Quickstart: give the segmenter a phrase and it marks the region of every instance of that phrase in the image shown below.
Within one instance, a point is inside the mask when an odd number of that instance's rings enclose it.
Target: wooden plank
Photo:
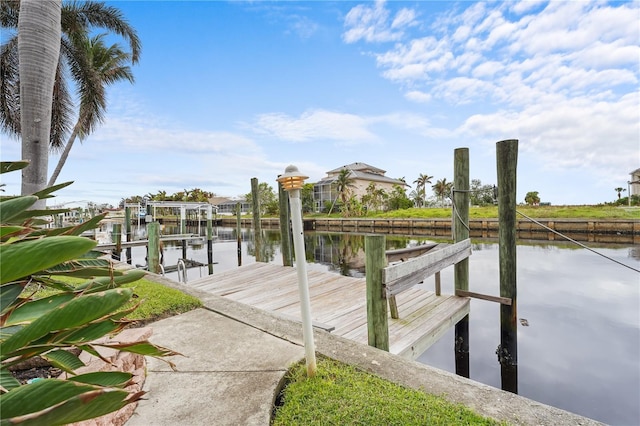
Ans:
[[[463,318],[469,313],[469,299],[451,299],[456,301],[451,304],[447,303],[447,309],[443,309],[435,316],[430,318],[431,327],[429,332],[422,331],[420,336],[409,336],[396,342],[392,350],[393,353],[409,359],[415,359],[445,334],[447,330]]]
[[[385,251],[386,258],[389,263],[401,261],[403,262],[411,258],[416,257],[422,255],[426,252],[438,246],[438,243],[429,243],[407,248],[388,250]]]
[[[437,272],[466,258],[471,255],[471,247],[470,240],[468,239],[458,243],[448,246],[440,250],[435,251],[399,264],[389,266],[382,270],[382,279],[389,295],[394,295],[412,286],[421,282],[427,277]]]
[[[480,299],[499,303],[505,305],[512,305],[512,300],[508,298],[504,297],[494,296],[478,293],[461,290],[456,290],[455,292],[456,296],[464,297],[468,297]]]

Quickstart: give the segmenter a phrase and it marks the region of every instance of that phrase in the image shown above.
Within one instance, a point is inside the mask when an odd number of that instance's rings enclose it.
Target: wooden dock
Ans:
[[[452,326],[469,313],[469,298],[449,295],[436,296],[434,292],[412,287],[396,295],[396,300],[400,316],[399,320],[389,317],[389,352],[408,358],[415,359],[434,343]],[[190,286],[251,306],[297,320],[301,319],[296,269],[292,267],[287,267],[264,263],[255,263],[232,270],[208,276],[189,282]],[[331,333],[368,345],[366,302],[366,282],[364,278],[345,277],[334,273],[309,270],[308,275],[312,320],[324,328],[333,329]]]

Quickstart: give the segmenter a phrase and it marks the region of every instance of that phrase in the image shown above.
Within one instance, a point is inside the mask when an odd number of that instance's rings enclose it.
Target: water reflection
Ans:
[[[640,277],[638,273],[615,264],[586,250],[567,243],[518,241],[518,366],[517,387],[520,395],[611,424],[640,424]],[[469,375],[471,379],[499,388],[504,386],[501,366],[496,357],[496,348],[500,342],[499,307],[497,303],[472,299],[469,320]],[[311,267],[357,277],[364,276],[364,236],[352,234],[305,233],[306,255]],[[469,291],[494,295],[499,295],[498,247],[494,239],[473,241],[469,267]],[[454,328],[421,356],[417,361],[456,373]],[[236,230],[220,228],[215,231],[218,239],[214,247],[215,273],[237,267]],[[600,252],[635,268],[640,268],[640,246],[590,244]],[[265,255],[271,263],[281,264],[279,231],[263,230]],[[386,238],[388,250],[434,241],[428,237],[411,237],[394,235]],[[253,232],[242,230],[243,265],[254,262]],[[187,256],[206,263],[206,246],[193,244],[188,246]],[[453,294],[453,267],[442,271],[442,293]],[[165,247],[165,260],[171,264],[180,256],[180,248],[167,243]],[[191,280],[207,271],[189,270]],[[134,248],[134,260],[143,253],[142,248]],[[433,282],[424,284],[425,290],[433,290]]]

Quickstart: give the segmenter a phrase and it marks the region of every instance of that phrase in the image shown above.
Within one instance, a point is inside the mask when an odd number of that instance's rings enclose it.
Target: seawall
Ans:
[[[640,220],[625,219],[534,219],[548,228],[545,228],[527,219],[517,219],[518,239],[545,240],[564,240],[552,231],[561,233],[575,240],[585,242],[635,244],[640,244]],[[304,230],[330,232],[381,233],[414,236],[428,236],[446,238],[451,238],[451,218],[428,219],[342,218],[304,218]],[[469,219],[470,234],[471,238],[497,238],[499,224],[497,219]],[[279,229],[279,218],[261,218],[262,229]],[[216,219],[219,226],[236,227],[236,218],[231,216]],[[251,218],[243,218],[240,223],[244,227],[252,227]]]

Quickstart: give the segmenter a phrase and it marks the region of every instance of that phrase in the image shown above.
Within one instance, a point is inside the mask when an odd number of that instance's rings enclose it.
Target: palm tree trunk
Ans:
[[[54,185],[60,173],[62,168],[66,162],[72,147],[77,137],[79,129],[79,121],[74,128],[73,132],[65,146],[65,147],[51,176],[47,185],[49,187]]]
[[[61,0],[22,0],[20,4],[18,27],[18,48],[20,83],[22,154],[22,159],[30,162],[29,166],[23,169],[21,195],[34,193],[45,187],[47,175],[54,79],[59,58],[61,34]],[[44,208],[46,203],[43,199],[35,204],[34,209]]]

